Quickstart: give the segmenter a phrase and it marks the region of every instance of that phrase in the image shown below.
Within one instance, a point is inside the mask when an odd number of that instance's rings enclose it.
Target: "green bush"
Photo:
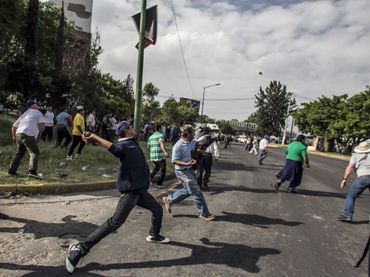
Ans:
[[[11,128],[14,121],[14,119],[4,116],[0,116],[0,147],[10,145],[12,144]]]

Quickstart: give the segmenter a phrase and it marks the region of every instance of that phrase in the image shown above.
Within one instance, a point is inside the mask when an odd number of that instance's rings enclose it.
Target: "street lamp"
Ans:
[[[204,101],[205,91],[206,89],[212,87],[221,85],[219,84],[221,83],[217,83],[212,85],[206,86],[204,87],[203,90],[202,104],[201,115],[201,122],[199,123],[203,124],[203,115]]]

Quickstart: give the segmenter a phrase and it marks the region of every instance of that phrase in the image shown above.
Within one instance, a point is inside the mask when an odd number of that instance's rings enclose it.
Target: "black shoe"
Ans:
[[[38,173],[34,170],[29,170],[28,178],[29,177],[31,177],[39,179],[43,179],[43,175],[41,174],[36,174]]]
[[[292,193],[297,194],[297,192],[293,189],[289,189],[288,187],[287,192],[288,193]]]
[[[262,161],[260,159],[259,161],[259,165],[262,165]]]
[[[73,273],[77,264],[81,258],[82,256],[81,252],[81,248],[80,244],[71,244],[69,247],[68,251],[68,255],[66,258],[65,263],[66,269],[69,273]]]
[[[13,172],[8,171],[8,175],[14,177],[18,177],[21,175],[17,174],[19,173]]]
[[[169,239],[159,234],[154,236],[149,235],[146,237],[146,241],[148,242],[159,243],[169,243],[170,241]]]
[[[281,186],[281,183],[277,181],[274,186],[275,190],[278,191],[280,186]]]
[[[344,216],[345,215],[341,215],[337,217],[338,222],[339,221],[346,222],[352,222],[352,218]]]

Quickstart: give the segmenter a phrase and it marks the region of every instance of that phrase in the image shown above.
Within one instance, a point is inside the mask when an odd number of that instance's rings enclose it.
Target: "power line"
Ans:
[[[255,100],[254,96],[253,98],[216,98],[210,99],[206,98],[207,102],[210,101],[235,101],[246,100],[250,101],[251,100]],[[176,97],[162,95],[158,95],[155,97],[164,98],[174,98]],[[201,99],[194,98],[194,100],[202,101],[201,100]]]
[[[179,32],[178,26],[177,23],[175,11],[174,7],[173,2],[174,1],[170,0],[171,3],[174,20],[175,26],[176,26],[177,34],[179,42],[181,52],[184,65],[188,81],[194,98],[195,96],[195,94],[191,83],[190,78],[188,71],[187,66],[185,59],[184,53],[180,37]]]

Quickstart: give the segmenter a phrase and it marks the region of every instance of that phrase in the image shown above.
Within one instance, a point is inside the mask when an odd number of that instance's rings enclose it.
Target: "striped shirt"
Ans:
[[[150,148],[150,160],[153,161],[160,161],[164,159],[165,159],[164,153],[161,148],[160,145],[161,140],[163,143],[164,139],[163,134],[162,134],[158,132],[154,132],[149,138],[147,144]]]

